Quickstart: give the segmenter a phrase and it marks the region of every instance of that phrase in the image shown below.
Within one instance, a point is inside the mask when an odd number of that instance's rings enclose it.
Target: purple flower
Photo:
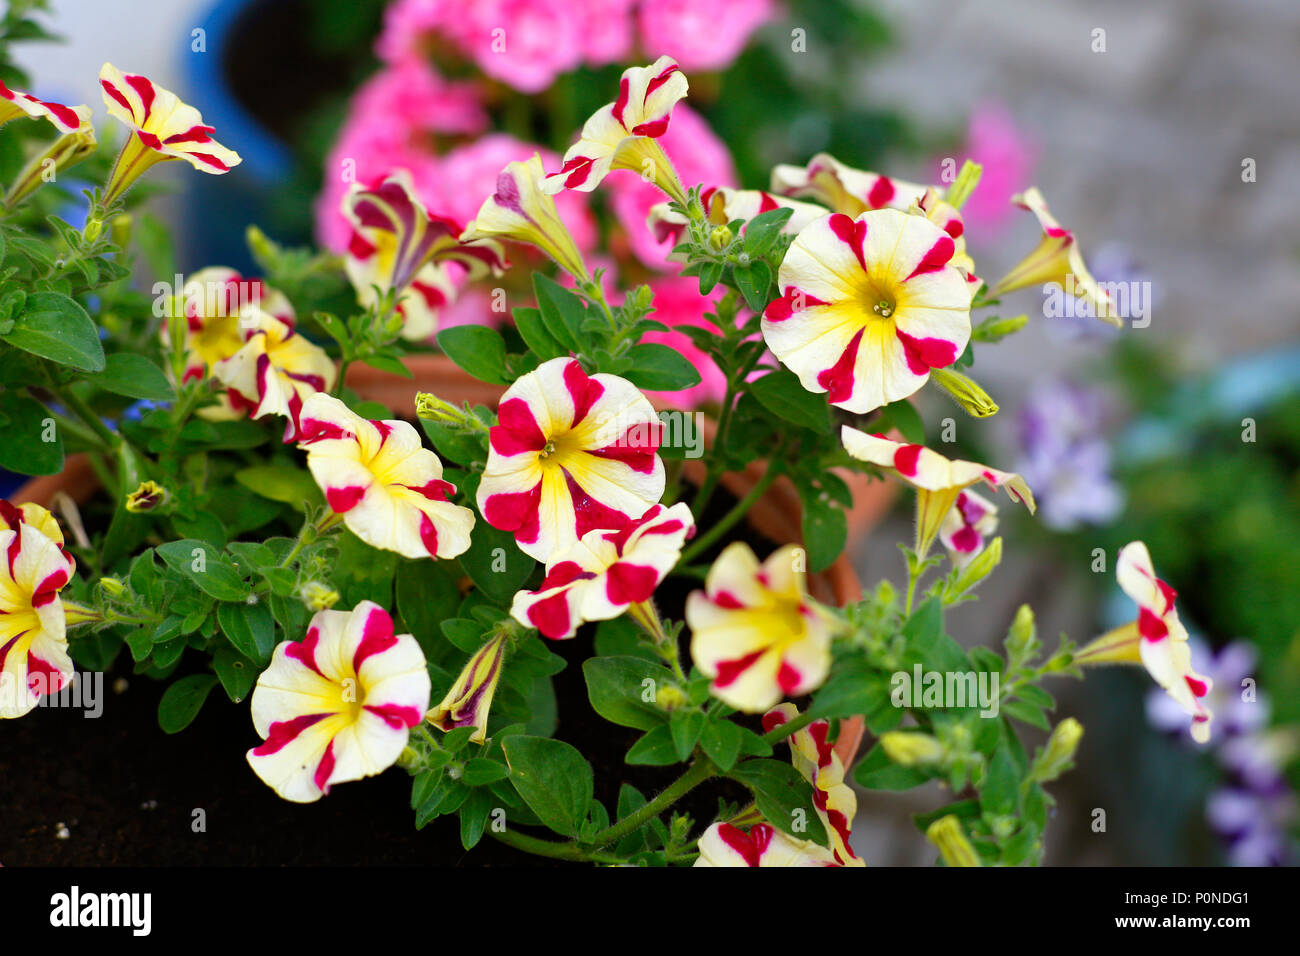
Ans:
[[[1122,493],[1110,476],[1110,451],[1100,434],[1104,415],[1104,405],[1099,392],[1069,383],[1054,382],[1033,388],[1019,422],[1022,456],[1016,468],[1034,490],[1039,503],[1041,519],[1050,527],[1060,530],[1070,530],[1082,524],[1103,524],[1117,516],[1122,507]]]
[[[1228,787],[1213,791],[1207,803],[1207,818],[1213,830],[1226,840],[1228,861],[1233,866],[1285,866],[1293,856],[1287,832],[1296,812],[1295,795],[1283,786],[1266,793]]]

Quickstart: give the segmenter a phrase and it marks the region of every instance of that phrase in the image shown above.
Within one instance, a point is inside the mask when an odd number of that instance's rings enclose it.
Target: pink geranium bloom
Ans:
[[[737,174],[728,149],[701,116],[683,103],[678,103],[673,111],[673,121],[659,140],[665,152],[670,156],[682,183],[687,188],[701,183],[711,186],[733,186],[737,181]],[[612,192],[611,208],[625,230],[633,252],[647,266],[664,269],[674,242],[667,238],[657,239],[646,223],[653,208],[664,201],[664,194],[655,184],[644,181],[636,171],[615,169],[606,180]]]
[[[726,380],[722,372],[708,355],[694,344],[691,338],[680,327],[689,325],[718,331],[704,316],[714,305],[714,301],[699,294],[698,280],[693,277],[663,277],[650,282],[655,294],[655,312],[650,317],[671,327],[671,332],[647,332],[643,341],[667,345],[686,357],[700,373],[701,382],[689,388],[673,392],[646,392],[650,399],[674,406],[695,408],[707,403],[720,403],[725,396]]]
[[[455,38],[465,54],[473,59],[485,74],[525,93],[538,93],[549,87],[558,75],[574,69],[581,63],[584,50],[584,24],[592,15],[571,0],[476,0],[471,4],[460,4],[456,15],[465,25]]]
[[[634,25],[633,10],[636,0],[587,0],[584,4],[586,16],[582,25],[582,48],[584,61],[591,65],[601,65],[627,60],[634,44],[633,29]]]
[[[466,25],[464,17],[460,15],[463,5],[451,0],[396,0],[387,6],[384,12],[383,27],[375,46],[376,55],[383,61],[392,62],[415,55],[422,56],[424,43],[434,33],[457,35],[463,33]]]
[[[775,4],[770,0],[658,0],[652,3],[641,3],[638,14],[642,45],[646,51],[672,55],[685,70],[717,70],[726,67],[743,49],[753,31],[775,15]]]

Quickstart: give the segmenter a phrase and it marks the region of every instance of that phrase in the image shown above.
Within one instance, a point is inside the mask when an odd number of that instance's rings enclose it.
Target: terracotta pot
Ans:
[[[413,415],[415,392],[428,391],[456,404],[467,402],[495,407],[504,388],[475,380],[443,355],[410,355],[405,362],[414,374],[411,379],[362,365],[350,367],[346,382],[361,398],[383,403],[400,415]],[[801,541],[801,510],[797,493],[788,479],[779,478],[751,510],[748,519],[756,531],[778,543]],[[68,456],[62,473],[32,479],[17,490],[13,498],[16,503],[31,502],[48,506],[56,493],[63,490],[79,504],[86,502],[101,486],[86,454]],[[861,584],[846,553],[824,572],[810,576],[810,591],[820,600],[841,605],[859,599]],[[849,475],[856,502],[849,522],[857,525],[859,537],[873,527],[892,502],[895,490],[890,483],[857,481],[865,476]],[[860,717],[843,721],[836,749],[847,766],[853,760],[865,731]],[[743,472],[724,474],[720,483],[733,495],[741,499],[763,475],[765,468],[756,462]],[[703,479],[704,467],[700,460],[685,461],[684,474],[697,482]],[[704,428],[706,444],[712,442],[717,426],[706,418]]]

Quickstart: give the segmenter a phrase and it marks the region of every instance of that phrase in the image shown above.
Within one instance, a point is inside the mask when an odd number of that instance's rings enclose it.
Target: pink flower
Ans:
[[[685,188],[702,183],[712,186],[731,186],[737,182],[737,174],[726,146],[714,133],[703,118],[683,103],[678,103],[673,110],[673,120],[659,142],[670,157]],[[614,170],[607,179],[612,195],[611,208],[626,232],[632,250],[641,261],[654,268],[664,268],[674,243],[671,239],[658,240],[646,224],[652,208],[664,201],[664,195],[656,185],[644,181],[639,174],[630,170]]]
[[[400,121],[410,134],[425,132],[476,135],[487,129],[488,118],[478,98],[478,92],[473,83],[448,81],[423,59],[407,58],[387,66],[372,76],[358,89],[351,102],[349,114],[354,117],[380,115]]]
[[[684,70],[716,70],[726,67],[742,50],[754,30],[774,16],[776,6],[769,0],[654,0],[640,5],[638,17],[643,48],[656,55],[666,54],[674,57]]]
[[[394,62],[412,55],[421,56],[424,41],[433,33],[456,34],[464,31],[464,18],[458,12],[462,5],[452,0],[396,0],[385,9],[383,27],[375,47],[376,55],[385,62]]]
[[[674,392],[646,392],[649,398],[677,407],[695,408],[707,403],[720,403],[725,395],[726,379],[721,371],[707,354],[697,347],[685,332],[677,331],[678,327],[690,325],[717,331],[703,315],[713,308],[714,301],[699,294],[698,281],[693,277],[663,277],[650,282],[655,294],[653,319],[672,327],[672,331],[646,333],[643,341],[668,345],[690,360],[701,375],[701,382],[690,388]]]
[[[983,171],[978,187],[962,208],[962,216],[968,223],[981,230],[992,233],[1002,230],[1015,214],[1010,198],[1032,184],[1036,150],[1034,143],[1017,128],[1009,111],[1000,104],[985,104],[975,110],[970,119],[964,156],[956,162],[958,169],[966,157],[982,165]]]
[[[584,7],[585,18],[582,27],[582,48],[584,61],[591,65],[602,65],[625,60],[629,57],[633,44],[633,10],[634,0],[585,0]]]
[[[456,16],[465,20],[465,30],[456,39],[463,52],[474,60],[485,74],[525,93],[538,93],[549,87],[556,77],[577,67],[582,61],[584,26],[592,14],[570,0],[476,0],[471,4],[461,4]]]

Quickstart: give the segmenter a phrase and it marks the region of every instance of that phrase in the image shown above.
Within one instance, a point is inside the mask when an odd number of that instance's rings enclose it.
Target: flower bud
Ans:
[[[658,689],[655,696],[655,704],[665,711],[671,711],[686,704],[688,699],[684,691],[675,685],[663,684]]]
[[[709,246],[716,251],[721,251],[727,248],[733,240],[733,235],[730,229],[725,225],[721,225],[713,229],[709,237]]]
[[[1027,605],[1021,605],[1017,612],[1005,641],[1005,645],[1009,662],[1023,662],[1032,654],[1037,644],[1035,618],[1032,609]]]
[[[170,497],[166,489],[151,480],[142,483],[126,497],[125,507],[128,512],[135,513],[144,513],[154,511],[166,504]]]
[[[329,609],[340,599],[339,593],[318,581],[308,581],[299,588],[298,596],[302,603],[311,611],[317,612]]]
[[[110,233],[113,243],[120,248],[124,248],[129,244],[132,233],[133,219],[131,215],[126,213],[121,213],[113,218],[110,224]]]
[[[1024,328],[1028,320],[1028,314],[1022,314],[1014,317],[991,317],[982,322],[972,330],[972,341],[994,343]]]
[[[960,594],[970,591],[992,573],[1000,563],[1002,555],[1002,537],[994,539],[961,570],[955,582],[954,590]]]
[[[937,762],[943,754],[943,747],[937,739],[927,734],[914,732],[890,731],[880,736],[880,745],[890,760],[899,765],[908,767]]]
[[[119,597],[125,593],[126,589],[123,583],[119,579],[112,577],[102,577],[98,582],[105,592],[114,597]]]
[[[485,644],[472,656],[443,700],[426,714],[426,719],[445,732],[459,727],[472,726],[476,728],[470,739],[477,744],[485,741],[490,708],[500,677],[509,635],[501,632]]]
[[[1083,733],[1083,728],[1075,718],[1066,718],[1057,725],[1044,748],[1035,761],[1032,772],[1033,779],[1041,783],[1056,779],[1073,765],[1073,759]]]
[[[941,387],[970,415],[977,418],[989,417],[997,413],[999,409],[998,405],[979,384],[969,377],[950,368],[931,368],[931,380]]]
[[[926,831],[927,838],[936,845],[946,865],[952,867],[977,867],[982,865],[978,854],[966,836],[959,820],[955,815],[950,814],[933,822]]]

